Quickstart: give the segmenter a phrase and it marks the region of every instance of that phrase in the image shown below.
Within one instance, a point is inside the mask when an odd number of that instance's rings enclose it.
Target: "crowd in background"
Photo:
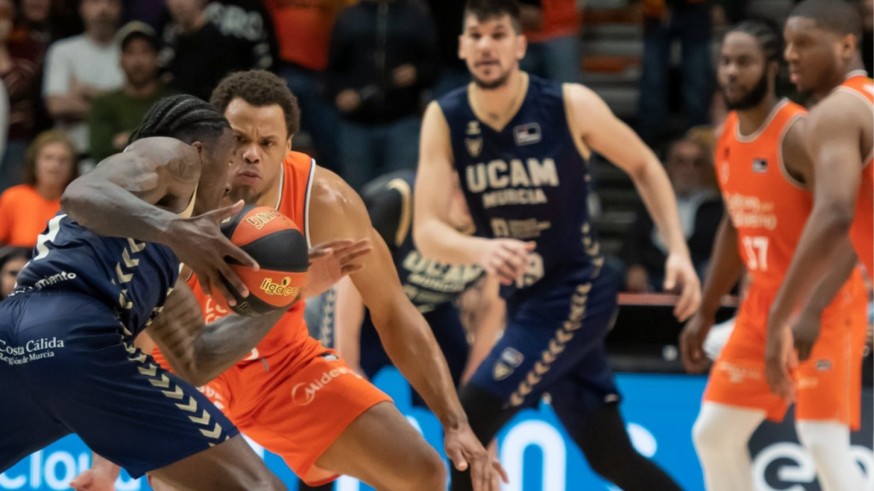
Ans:
[[[421,113],[426,102],[468,82],[467,70],[457,56],[457,36],[461,29],[463,0],[0,0],[0,205],[0,265],[13,264],[22,250],[33,246],[46,221],[59,209],[59,199],[67,183],[107,156],[123,150],[145,111],[159,98],[182,91],[208,100],[212,89],[228,72],[256,68],[270,69],[283,77],[300,102],[302,131],[293,139],[293,148],[313,154],[321,165],[340,173],[356,190],[383,173],[416,166]],[[746,16],[746,2],[706,0],[628,0],[627,4],[637,17],[643,40],[637,115],[630,121],[646,142],[661,152],[679,199],[681,217],[696,266],[703,275],[722,207],[713,177],[711,158],[712,131],[688,131],[718,126],[725,112],[714,90],[712,51],[721,28]],[[585,0],[523,0],[523,26],[530,45],[522,68],[537,75],[566,82],[582,81],[587,4]],[[645,213],[639,213],[618,252],[629,292],[659,291],[665,251]],[[863,53],[870,74],[871,67],[872,0],[858,0],[867,25]],[[666,94],[679,87],[679,105],[671,105]],[[681,51],[678,64],[673,53],[678,45]]]

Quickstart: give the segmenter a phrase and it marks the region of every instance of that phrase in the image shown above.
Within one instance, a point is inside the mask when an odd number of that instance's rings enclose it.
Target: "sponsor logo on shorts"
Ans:
[[[822,360],[817,360],[815,364],[815,369],[818,371],[830,371],[832,368],[832,361],[827,359],[820,359]]]
[[[64,348],[64,341],[55,337],[48,338],[44,337],[27,341],[24,345],[17,346],[8,344],[5,340],[0,339],[0,361],[5,362],[10,365],[20,365],[41,359],[55,357],[55,350]]]
[[[274,282],[272,278],[265,278],[259,288],[266,293],[273,296],[296,297],[299,293],[301,287],[295,286],[289,286],[291,282],[291,277],[285,277],[279,282]]]
[[[246,221],[252,225],[258,230],[261,230],[265,225],[279,216],[279,213],[271,210],[272,211],[266,211],[260,212],[250,216],[246,217]]]
[[[295,404],[302,406],[306,406],[313,402],[318,392],[331,382],[343,375],[351,375],[357,377],[361,377],[348,367],[342,366],[324,372],[317,378],[308,383],[300,383],[295,385],[292,389],[292,398]]]
[[[506,378],[524,361],[524,355],[513,347],[507,347],[502,352],[499,361],[493,366],[493,377],[497,382]]]
[[[759,380],[763,379],[763,375],[761,371],[756,369],[722,361],[716,365],[715,369],[726,377],[730,383],[739,384],[749,380]]]

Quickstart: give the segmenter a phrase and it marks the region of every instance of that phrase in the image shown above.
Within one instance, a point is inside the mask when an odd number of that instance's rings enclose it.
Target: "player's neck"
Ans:
[[[737,111],[739,122],[739,130],[742,135],[750,135],[758,131],[767,120],[779,100],[774,93],[768,93],[759,104],[749,109]]]
[[[280,166],[280,172],[266,192],[263,193],[258,199],[257,205],[278,209],[279,208],[281,195],[284,184],[284,169]]]
[[[528,75],[516,69],[501,87],[490,89],[483,89],[474,84],[469,92],[470,96],[471,107],[478,118],[488,125],[497,130],[503,129],[513,117],[521,106],[528,84]]]

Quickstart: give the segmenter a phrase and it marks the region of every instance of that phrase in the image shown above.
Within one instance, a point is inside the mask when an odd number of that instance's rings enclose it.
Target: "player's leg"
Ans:
[[[845,424],[838,422],[816,421],[799,421],[796,425],[799,439],[809,452],[816,466],[820,484],[824,491],[834,491],[865,488],[865,478],[858,464],[853,457],[851,449],[849,427]]]
[[[603,345],[599,341],[587,357],[578,364],[573,371],[549,389],[554,410],[571,437],[581,449],[594,471],[626,491],[646,490],[663,491],[679,491],[680,487],[658,466],[635,450],[626,431],[624,422],[618,408],[619,396]]]
[[[708,491],[732,491],[753,490],[751,463],[748,446],[749,440],[756,428],[763,422],[767,414],[762,410],[732,406],[705,401],[693,427],[693,438],[696,450],[704,472],[705,486]]]
[[[408,489],[435,490],[444,489],[446,484],[446,472],[444,464],[437,453],[390,402],[384,402],[372,407],[356,418],[318,459],[315,464],[320,468],[355,477],[381,490],[401,490]]]

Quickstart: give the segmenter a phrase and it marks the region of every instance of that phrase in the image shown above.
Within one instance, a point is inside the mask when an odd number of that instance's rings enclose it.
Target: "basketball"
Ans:
[[[260,267],[257,271],[247,266],[231,263],[231,267],[249,289],[249,297],[242,297],[226,282],[236,301],[236,305],[230,307],[220,294],[215,298],[223,307],[228,308],[241,315],[256,315],[279,309],[286,309],[299,297],[300,291],[307,279],[308,251],[306,240],[296,224],[288,217],[269,207],[246,205],[240,213],[221,224],[221,230],[230,240],[257,261]]]

